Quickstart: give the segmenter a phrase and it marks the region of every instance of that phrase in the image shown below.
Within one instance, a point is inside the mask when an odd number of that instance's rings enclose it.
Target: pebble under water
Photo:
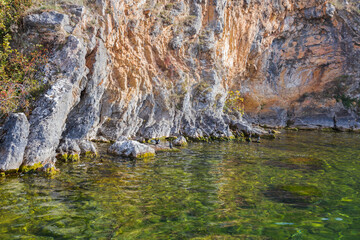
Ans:
[[[21,176],[0,177],[0,239],[276,239],[360,239],[360,134],[315,132],[285,132],[277,140],[262,140],[261,144],[232,142],[193,143],[179,152],[161,153],[153,158],[145,160],[134,160],[112,157],[102,153],[101,157],[84,159],[75,163],[58,163],[60,173],[49,178],[40,174],[25,174]]]

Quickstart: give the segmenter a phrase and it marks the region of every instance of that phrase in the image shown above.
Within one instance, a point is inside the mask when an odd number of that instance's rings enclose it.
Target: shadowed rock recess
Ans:
[[[51,87],[41,98],[29,118],[30,130],[22,164],[31,166],[53,163],[57,153],[80,154],[89,151],[97,151],[91,141],[116,141],[123,137],[130,139],[151,138],[176,135],[194,138],[230,138],[239,133],[261,135],[266,132],[257,126],[305,128],[309,129],[326,128],[359,130],[360,92],[360,35],[360,24],[359,9],[347,7],[336,8],[327,0],[239,0],[133,1],[97,0],[88,2],[86,6],[62,5],[62,10],[31,14],[24,18],[22,38],[29,43],[39,43],[51,47],[50,62],[43,68],[44,82],[50,83]],[[224,108],[228,91],[239,91],[244,98],[245,115],[229,112]]]

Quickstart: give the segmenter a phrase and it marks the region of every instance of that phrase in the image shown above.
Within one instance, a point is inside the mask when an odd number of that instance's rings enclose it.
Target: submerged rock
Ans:
[[[145,144],[140,143],[136,141],[130,140],[126,141],[119,141],[113,144],[108,150],[108,152],[117,155],[127,157],[139,158],[150,157],[155,155],[155,149]]]
[[[318,159],[306,157],[292,157],[294,158],[289,158],[281,160],[272,161],[268,161],[266,164],[270,166],[273,166],[283,168],[298,170],[318,170],[322,169],[324,164],[323,161]]]
[[[162,143],[159,144],[151,145],[150,145],[155,151],[156,153],[163,152],[178,152],[181,151],[177,148],[171,147],[168,145],[166,145]]]
[[[89,154],[93,155],[97,155],[97,150],[95,146],[91,141],[78,139],[64,139],[60,144],[57,150],[58,154],[59,153],[57,157],[65,161],[77,161],[80,159],[80,155],[85,155]]]
[[[17,170],[22,165],[23,159],[24,151],[28,141],[29,129],[30,125],[24,113],[16,113],[10,115],[3,126],[0,131],[0,171]]]
[[[267,197],[272,200],[283,203],[288,204],[291,206],[301,208],[307,207],[315,203],[322,194],[320,190],[316,186],[296,185],[281,185],[277,186],[272,186],[263,194]]]

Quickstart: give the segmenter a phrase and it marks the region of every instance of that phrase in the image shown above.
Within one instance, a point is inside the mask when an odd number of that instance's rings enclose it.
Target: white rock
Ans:
[[[147,156],[151,156],[155,155],[155,150],[151,147],[147,145],[139,143],[139,142],[131,140],[127,141],[119,141],[113,144],[108,150],[108,152],[117,155],[121,156],[139,158]]]

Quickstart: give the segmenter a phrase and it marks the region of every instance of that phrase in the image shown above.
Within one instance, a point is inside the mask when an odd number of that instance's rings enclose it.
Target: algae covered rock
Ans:
[[[306,171],[310,170],[315,171],[324,168],[324,163],[322,160],[310,157],[293,157],[289,158],[277,160],[269,161],[266,164],[270,166],[284,168],[292,170],[296,169],[297,170],[302,170]]]
[[[16,113],[10,115],[5,123],[3,127],[0,131],[0,171],[5,171],[18,169],[22,163],[25,149],[28,141],[29,129],[29,123],[24,113]]]
[[[80,156],[81,154],[86,155],[97,155],[97,150],[94,144],[90,141],[83,139],[85,140],[75,139],[63,139],[60,144],[57,150],[58,153],[57,158],[62,160],[66,162],[69,161],[76,161],[80,160]]]
[[[181,151],[177,148],[172,147],[172,145],[170,148],[170,145],[160,144],[153,144],[155,145],[150,145],[155,151],[156,153],[165,152],[178,152]]]
[[[271,186],[264,194],[265,196],[274,201],[283,203],[288,204],[293,207],[300,208],[304,208],[316,203],[322,195],[322,192],[316,186],[304,185],[288,184],[286,185]]]
[[[127,157],[140,158],[154,156],[155,154],[155,150],[151,147],[147,145],[138,142],[136,141],[130,140],[128,141],[118,141],[111,146],[108,150],[108,152],[117,155]]]
[[[183,136],[181,136],[179,137],[174,140],[173,141],[174,146],[185,146],[187,145],[187,141],[185,137]]]

